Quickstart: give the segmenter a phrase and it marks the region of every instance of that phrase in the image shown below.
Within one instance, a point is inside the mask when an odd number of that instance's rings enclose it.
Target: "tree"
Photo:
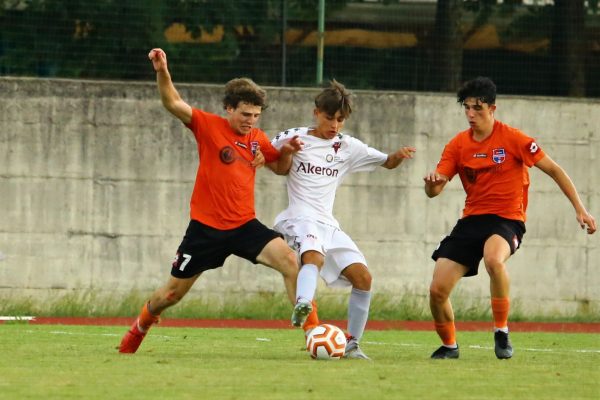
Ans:
[[[25,75],[93,78],[97,77],[112,78],[138,78],[148,67],[145,57],[150,43],[160,45],[164,43],[163,1],[157,0],[126,2],[111,0],[24,0],[12,3],[12,7],[8,6],[0,16],[0,31],[1,47],[0,71],[8,74]]]
[[[428,80],[424,85],[428,90],[439,91],[449,91],[454,92],[460,84],[462,76],[463,40],[460,26],[462,13],[462,0],[438,0],[436,10],[434,33],[431,40],[430,72]]]
[[[585,96],[585,50],[586,46],[585,33],[585,15],[584,0],[555,0],[552,36],[551,54],[555,64],[555,75],[552,84],[556,85],[556,94],[577,97]]]

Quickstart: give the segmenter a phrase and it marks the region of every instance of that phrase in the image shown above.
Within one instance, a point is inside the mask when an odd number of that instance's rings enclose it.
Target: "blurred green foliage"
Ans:
[[[200,82],[223,83],[236,76],[249,76],[263,85],[281,85],[294,86],[315,86],[317,52],[314,45],[289,44],[283,48],[281,38],[284,25],[299,30],[306,36],[317,30],[318,0],[132,0],[2,0],[0,4],[0,75],[121,80],[154,80],[154,73],[146,58],[150,48],[161,47],[167,52],[171,71],[176,82]],[[357,23],[340,17],[350,3],[362,3],[358,0],[326,0],[326,29],[361,29],[372,32],[414,34],[418,44],[412,47],[359,46],[343,45],[325,47],[324,79],[336,78],[354,89],[428,91],[428,82],[432,79],[430,35],[433,31],[435,4],[423,3],[415,14],[406,14],[405,2],[397,0],[381,0],[378,5],[364,2],[363,6],[379,8],[379,15],[388,22],[380,23],[370,16]],[[501,48],[464,49],[461,74],[465,80],[478,75],[491,76],[504,94],[555,95],[555,60],[546,46],[532,52],[519,52]],[[553,37],[553,6],[545,5],[524,7],[519,0],[505,0],[501,5],[495,0],[464,0],[463,6],[464,43],[487,25],[496,25],[501,43],[538,40]],[[586,96],[600,97],[600,52],[592,49],[599,43],[600,19],[597,0],[586,1],[588,51],[584,58]],[[203,32],[222,32],[222,37],[211,43],[168,42],[164,32],[175,24],[182,24],[194,40]],[[361,7],[354,7],[353,15],[362,18]]]

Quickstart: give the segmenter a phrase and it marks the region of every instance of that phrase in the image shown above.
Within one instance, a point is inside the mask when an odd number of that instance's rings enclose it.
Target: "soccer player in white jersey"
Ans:
[[[315,126],[290,129],[278,134],[271,143],[278,149],[295,136],[303,143],[303,148],[293,156],[287,175],[288,207],[276,217],[274,229],[283,234],[288,242],[298,253],[301,266],[297,280],[296,303],[292,317],[292,324],[298,327],[304,325],[306,331],[309,327],[305,322],[308,315],[313,313],[313,302],[319,273],[329,287],[352,286],[348,309],[348,340],[345,357],[368,359],[358,345],[366,326],[370,304],[372,279],[364,256],[350,237],[340,229],[340,225],[332,213],[336,190],[346,175],[354,172],[375,170],[378,165],[392,170],[400,165],[404,159],[411,158],[416,149],[406,146],[389,155],[370,147],[361,141],[342,132],[343,125],[351,113],[351,95],[342,84],[334,80],[315,99]]]

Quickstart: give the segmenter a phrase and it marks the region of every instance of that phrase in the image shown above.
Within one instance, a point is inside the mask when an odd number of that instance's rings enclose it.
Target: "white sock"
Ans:
[[[371,292],[352,288],[348,306],[348,333],[358,341],[363,335],[368,318],[371,298]]]
[[[498,328],[495,327],[494,330],[494,332],[501,331],[508,334],[509,330],[508,331],[508,327]]]
[[[312,301],[313,300],[317,285],[317,281],[319,274],[319,270],[317,266],[313,264],[304,264],[301,268],[298,275],[297,279],[296,300],[302,298],[308,301]]]

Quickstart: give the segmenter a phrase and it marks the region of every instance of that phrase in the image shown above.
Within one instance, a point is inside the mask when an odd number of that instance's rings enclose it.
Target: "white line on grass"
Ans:
[[[382,345],[390,345],[408,347],[423,347],[425,346],[421,344],[401,343],[387,343],[381,342],[363,341],[365,342],[360,342],[365,344]]]
[[[590,349],[583,349],[565,350],[547,349],[525,348],[518,348],[518,350],[528,351],[533,352],[547,352],[551,353],[553,352],[568,353],[572,352],[579,353],[600,353],[600,350]],[[477,349],[491,350],[494,348],[490,346],[469,345],[468,348]]]
[[[62,335],[95,336],[101,336],[118,337],[122,336],[121,334],[107,333],[91,333],[77,332],[55,331],[49,331],[48,334]],[[169,339],[179,337],[177,336],[154,335],[151,336],[161,338],[167,338]],[[33,333],[38,334],[41,332],[30,330],[26,330],[25,333]]]
[[[600,349],[584,349],[564,350],[548,349],[526,348],[517,348],[520,350],[534,352],[562,353],[600,353]],[[365,341],[364,344],[377,345],[393,346],[414,347],[426,347],[422,344],[398,343],[393,343],[375,342]],[[466,347],[473,349],[486,350],[493,350],[493,347],[487,346],[474,345],[470,345]]]
[[[600,354],[600,349],[583,349],[561,350],[552,349],[524,348],[518,348],[518,350],[533,352],[558,353],[596,353]],[[119,337],[123,335],[120,334],[108,333],[91,333],[77,332],[55,331],[49,331],[50,334],[63,335],[99,336]],[[409,343],[392,343],[369,341],[364,341],[363,344],[388,346],[411,347],[427,347],[423,344]],[[494,347],[477,345],[469,345],[467,348],[479,350],[492,350]],[[177,338],[180,336],[156,335],[152,335],[153,337],[171,339]],[[269,342],[273,340],[267,338],[259,338],[255,341]],[[35,333],[39,335],[40,331],[26,330],[25,333]]]
[[[101,336],[118,337],[122,336],[121,334],[107,333],[91,333],[77,332],[55,331],[49,331],[48,334],[65,335],[69,335],[92,336]],[[180,336],[157,335],[153,334],[152,337],[161,338],[172,339],[177,338]],[[271,342],[273,339],[257,337],[255,341],[267,342]],[[39,333],[39,332],[31,330],[27,330],[26,333]]]

